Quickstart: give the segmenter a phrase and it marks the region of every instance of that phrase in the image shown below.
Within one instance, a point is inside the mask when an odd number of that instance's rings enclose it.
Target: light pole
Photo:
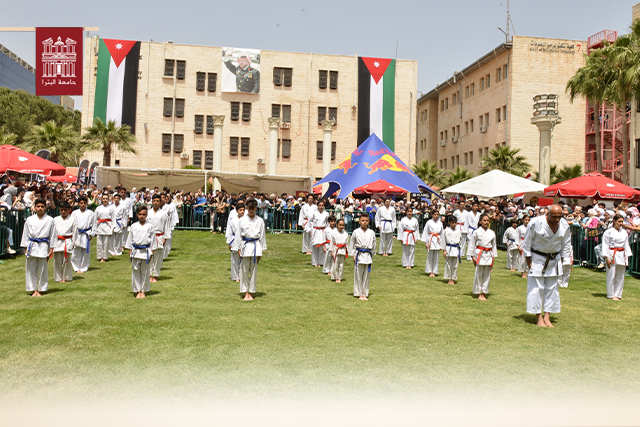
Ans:
[[[533,117],[530,122],[538,127],[540,134],[539,159],[539,183],[549,186],[550,182],[551,150],[551,144],[552,132],[555,126],[561,123],[561,119],[558,115],[558,96],[554,94],[544,94],[533,97],[534,102],[533,109],[534,107]]]

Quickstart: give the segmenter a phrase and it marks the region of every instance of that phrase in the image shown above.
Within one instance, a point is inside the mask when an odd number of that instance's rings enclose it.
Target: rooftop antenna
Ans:
[[[510,25],[514,27],[514,34],[515,32],[515,27],[513,26],[513,22],[510,16],[510,9],[509,0],[507,0],[507,10],[506,27],[506,31],[499,27],[498,28],[504,35],[505,33],[505,43],[509,43],[511,38],[510,33]]]

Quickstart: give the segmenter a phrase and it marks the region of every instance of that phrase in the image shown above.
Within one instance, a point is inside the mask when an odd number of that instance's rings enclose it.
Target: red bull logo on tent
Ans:
[[[413,175],[413,172],[398,160],[388,154],[385,154],[369,166],[369,163],[363,162],[364,166],[369,169],[369,174],[372,174],[378,171],[385,171],[406,172]]]
[[[344,174],[347,174],[349,170],[353,168],[358,163],[352,163],[352,161],[351,157],[349,157],[341,162],[335,169],[342,170]]]

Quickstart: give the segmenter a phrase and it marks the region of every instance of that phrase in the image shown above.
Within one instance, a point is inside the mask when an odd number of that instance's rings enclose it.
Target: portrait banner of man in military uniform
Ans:
[[[260,91],[260,50],[225,47],[222,48],[222,59],[223,63],[221,77],[222,75],[222,92],[231,92],[254,93],[258,94]]]

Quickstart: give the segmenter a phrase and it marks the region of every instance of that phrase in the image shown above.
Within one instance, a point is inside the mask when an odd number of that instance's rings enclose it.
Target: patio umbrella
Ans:
[[[588,173],[588,174],[549,186],[544,191],[544,196],[556,196],[581,199],[592,197],[599,200],[631,200],[640,198],[640,191],[598,173]]]
[[[458,193],[467,194],[490,198],[526,192],[542,192],[546,187],[542,184],[498,170],[493,170],[486,173],[441,190],[445,193]]]
[[[384,180],[378,180],[372,183],[367,184],[355,189],[353,192],[355,194],[374,194],[397,195],[401,195],[406,194],[406,190],[399,187],[393,185],[389,183]]]
[[[0,175],[10,171],[26,174],[57,175],[64,175],[66,171],[65,167],[32,154],[10,145],[2,145],[0,148]]]
[[[48,181],[55,182],[60,182],[75,183],[77,180],[77,176],[69,173],[61,176],[50,176],[46,177],[47,182]]]

